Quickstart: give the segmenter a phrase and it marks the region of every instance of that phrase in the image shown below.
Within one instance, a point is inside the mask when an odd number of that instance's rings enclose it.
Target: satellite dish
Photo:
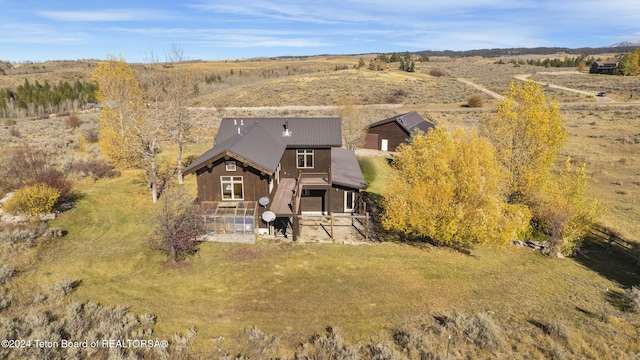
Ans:
[[[266,222],[268,223],[273,221],[276,219],[276,215],[274,212],[270,211],[265,211],[262,215],[262,219]]]
[[[264,207],[266,206],[270,203],[270,199],[267,197],[261,197],[258,201],[259,204]]]

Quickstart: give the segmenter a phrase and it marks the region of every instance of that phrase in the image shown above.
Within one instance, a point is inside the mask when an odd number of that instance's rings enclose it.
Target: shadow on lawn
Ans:
[[[395,242],[403,243],[423,249],[428,250],[433,247],[446,247],[429,237],[421,237],[411,236],[398,231],[388,230],[384,229],[381,222],[384,211],[382,199],[384,198],[379,194],[368,192],[363,192],[361,196],[366,204],[366,211],[370,213],[372,221],[372,227],[374,235],[370,236],[374,241]],[[468,256],[477,257],[471,254],[472,247],[459,245],[460,246],[446,246],[447,248]]]
[[[636,285],[640,285],[640,266],[638,266],[638,257],[640,254],[640,244],[632,243],[619,238],[610,244],[608,236],[600,229],[596,229],[584,240],[580,255],[575,258],[577,262],[626,288]]]

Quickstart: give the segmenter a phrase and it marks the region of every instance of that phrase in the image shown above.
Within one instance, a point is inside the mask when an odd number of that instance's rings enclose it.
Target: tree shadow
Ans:
[[[382,222],[382,217],[384,210],[382,199],[382,195],[364,191],[361,196],[366,204],[366,210],[370,213],[373,232],[374,233],[370,238],[379,240],[378,241],[403,243],[412,246],[425,250],[433,248],[446,248],[467,256],[477,258],[477,256],[472,255],[471,251],[474,247],[465,245],[444,245],[432,238],[421,236],[413,236],[397,231],[384,229]]]
[[[638,257],[640,254],[640,244],[633,243],[625,240],[618,237],[616,241],[609,243],[609,237],[606,232],[601,229],[596,228],[585,238],[580,251],[575,258],[577,262],[605,277],[610,280],[615,282],[626,288],[640,284],[640,268],[638,265]]]

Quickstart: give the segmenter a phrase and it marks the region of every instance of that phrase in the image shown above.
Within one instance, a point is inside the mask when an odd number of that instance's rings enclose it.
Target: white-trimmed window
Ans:
[[[222,200],[243,200],[244,198],[243,176],[221,176]]]
[[[356,198],[355,193],[354,191],[345,191],[344,194],[344,212],[346,213],[353,212],[355,207],[355,202]]]
[[[296,151],[297,157],[297,168],[314,168],[314,150],[310,149],[301,149],[303,150],[298,150]]]
[[[225,167],[226,171],[230,172],[235,171],[236,171],[236,162],[234,161],[225,161]]]

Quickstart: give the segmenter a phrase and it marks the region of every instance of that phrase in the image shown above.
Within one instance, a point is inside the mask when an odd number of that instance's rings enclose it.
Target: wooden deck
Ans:
[[[278,216],[289,216],[293,215],[292,206],[292,200],[295,188],[296,188],[296,179],[288,178],[281,179],[269,208],[269,210],[273,212]]]

